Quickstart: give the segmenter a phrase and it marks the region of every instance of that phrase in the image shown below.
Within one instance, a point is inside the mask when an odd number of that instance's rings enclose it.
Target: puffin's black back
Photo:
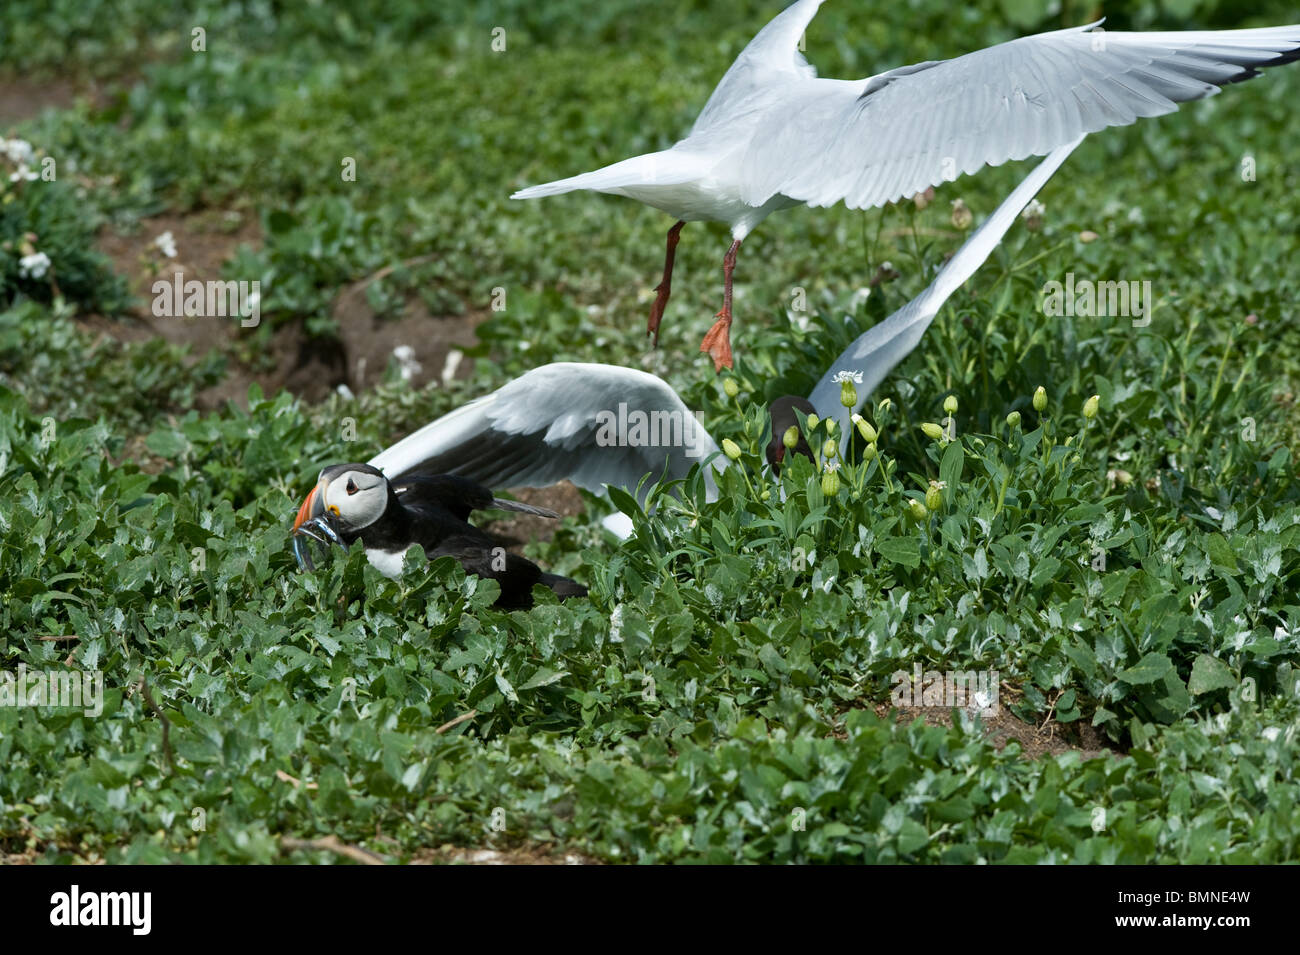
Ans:
[[[357,534],[366,546],[390,550],[403,549],[413,543],[420,543],[430,560],[440,556],[450,556],[459,561],[467,573],[496,580],[502,591],[496,605],[508,609],[525,609],[533,606],[532,587],[541,582],[563,599],[570,596],[586,596],[588,588],[566,577],[544,573],[528,559],[509,552],[489,534],[468,522],[470,512],[493,506],[493,493],[472,481],[451,475],[415,475],[401,478],[389,484],[389,502],[382,519]]]

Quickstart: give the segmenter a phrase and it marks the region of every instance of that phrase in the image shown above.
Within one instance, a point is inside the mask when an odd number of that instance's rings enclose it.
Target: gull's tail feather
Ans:
[[[699,174],[698,166],[689,156],[674,150],[664,151],[633,157],[591,172],[526,188],[512,194],[511,199],[529,199],[547,197],[581,190],[617,193],[628,187],[649,187],[678,184],[696,178]]]

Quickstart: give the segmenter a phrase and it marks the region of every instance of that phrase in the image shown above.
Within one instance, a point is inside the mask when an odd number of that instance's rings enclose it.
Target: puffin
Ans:
[[[498,581],[501,593],[496,603],[502,609],[527,609],[533,605],[532,587],[538,584],[548,587],[561,599],[585,596],[589,589],[572,579],[543,571],[525,557],[507,551],[501,543],[468,521],[473,511],[499,509],[555,519],[558,515],[547,509],[495,497],[491,491],[471,479],[449,474],[412,474],[393,481],[371,464],[347,463],[326,467],[300,507],[293,529],[295,554],[304,570],[314,567],[307,539],[347,547],[360,540],[370,563],[384,575],[395,578],[401,574],[405,553],[415,543],[422,546],[430,560],[443,556],[455,557],[467,573]]]
[[[796,206],[872,209],[1006,161],[1044,155],[1086,134],[1177,111],[1178,105],[1217,94],[1222,87],[1255,77],[1261,69],[1300,60],[1300,25],[1221,31],[1147,32],[1095,31],[1100,22],[1024,37],[948,60],[916,63],[857,80],[822,79],[802,54],[805,32],[825,0],[797,0],[769,22],[740,53],[715,89],[687,135],[667,149],[628,158],[596,170],[519,190],[511,199],[533,199],[583,190],[630,198],[676,218],[668,233],[664,269],[646,329],[656,340],[670,292],[675,253],[682,227],[689,221],[716,221],[729,226],[732,242],[723,259],[723,305],[699,348],[713,359],[716,372],[733,365],[731,342],[733,274],[743,240],[771,213]]]

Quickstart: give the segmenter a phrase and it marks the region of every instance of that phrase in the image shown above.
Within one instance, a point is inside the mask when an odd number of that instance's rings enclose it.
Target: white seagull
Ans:
[[[489,487],[542,487],[567,479],[597,495],[608,485],[620,486],[644,503],[652,481],[684,479],[696,463],[721,469],[730,462],[669,383],[645,371],[605,364],[564,362],[541,366],[430,423],[369,460],[392,481],[415,474],[455,474]],[[1081,141],[1082,136],[1053,150],[970,236],[920,295],[859,337],[833,361],[806,401],[788,396],[773,403],[773,441],[768,450],[769,462],[777,466],[784,451],[779,439],[795,420],[791,407],[826,418],[855,412],[894,366],[914,349],[944,303],[982,264],[1026,206]],[[833,379],[842,370],[862,375],[857,406],[846,410],[840,403],[841,386]],[[623,514],[612,514],[604,525],[624,539],[631,534],[631,521]],[[704,466],[702,477],[710,501],[718,494],[711,467]],[[849,428],[841,428],[842,441],[847,441]]]
[[[1300,55],[1300,25],[1226,31],[1126,33],[1097,30],[1098,23],[1021,38],[950,60],[921,62],[859,80],[821,79],[799,51],[800,39],[824,0],[797,0],[770,22],[739,55],[712,94],[688,135],[669,149],[630,158],[601,169],[518,191],[511,198],[528,199],[586,190],[628,197],[666,212],[678,220],[668,232],[665,266],[647,328],[655,337],[669,296],[675,249],[682,226],[689,221],[717,221],[729,225],[733,240],[723,261],[723,306],[701,345],[719,369],[731,366],[732,276],[741,242],[771,212],[803,203],[819,208],[843,201],[851,210],[877,207],[991,165],[1047,153],[1088,133],[1175,111],[1178,104],[1214,95],[1222,86],[1258,76],[1258,68],[1290,62]]]

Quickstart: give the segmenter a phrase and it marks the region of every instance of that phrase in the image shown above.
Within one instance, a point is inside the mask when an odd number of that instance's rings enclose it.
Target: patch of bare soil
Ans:
[[[464,315],[434,316],[417,296],[408,297],[400,318],[384,318],[376,314],[366,298],[366,288],[392,271],[384,269],[344,288],[335,299],[331,314],[337,324],[343,353],[345,382],[354,392],[381,381],[399,346],[409,350],[402,366],[412,386],[418,388],[429,382],[470,377],[471,362],[458,360],[461,350],[477,344],[476,328],[491,314],[486,312],[468,312]]]
[[[1032,760],[1073,751],[1085,760],[1105,755],[1121,755],[1109,746],[1103,737],[1091,726],[1067,726],[1050,718],[1040,727],[1016,718],[1005,705],[1000,707],[997,716],[982,718],[986,737],[999,751],[1011,740],[1015,740],[1021,745],[1023,758]],[[907,723],[920,719],[928,725],[947,727],[952,726],[952,711],[945,707],[894,706],[890,703],[871,704],[873,711],[882,718],[892,715],[896,722]]]
[[[104,228],[97,238],[96,249],[111,260],[114,271],[125,278],[136,303],[128,321],[88,315],[79,321],[83,328],[127,343],[160,338],[172,344],[188,347],[194,361],[214,350],[229,356],[228,378],[199,394],[195,402],[202,410],[217,407],[227,399],[245,400],[249,384],[257,380],[269,394],[288,376],[281,370],[296,363],[298,356],[290,336],[276,334],[271,347],[275,369],[259,373],[243,367],[232,355],[241,335],[251,336],[255,329],[241,327],[237,318],[154,316],[152,306],[155,281],[172,281],[177,272],[187,281],[221,280],[221,268],[242,243],[255,247],[261,244],[261,228],[255,214],[216,210],[183,215],[168,213],[141,220],[138,229],[130,233]],[[176,255],[170,257],[157,240],[169,232]]]
[[[97,105],[103,105],[107,100],[108,95],[105,88],[96,84],[79,84],[67,79],[57,78],[41,81],[33,81],[24,77],[0,76],[0,124],[18,123],[35,117],[48,109],[64,109],[73,105],[80,96],[89,96]]]
[[[137,232],[102,231],[96,247],[112,261],[115,271],[127,278],[138,304],[129,323],[90,316],[82,325],[125,342],[158,337],[190,348],[195,360],[213,350],[228,356],[227,377],[200,394],[195,404],[206,410],[232,400],[243,404],[250,384],[257,382],[268,395],[283,388],[308,401],[320,401],[341,384],[357,391],[381,381],[398,346],[405,346],[404,369],[414,388],[431,381],[470,375],[472,363],[458,361],[461,350],[477,344],[475,329],[487,317],[486,312],[444,317],[432,315],[418,297],[410,296],[400,317],[388,320],[377,315],[366,299],[365,288],[391,270],[382,270],[341,290],[331,311],[340,331],[338,341],[308,338],[299,324],[287,324],[273,331],[270,342],[259,349],[262,359],[252,368],[240,360],[240,342],[258,333],[232,318],[153,316],[153,284],[181,273],[185,282],[220,280],[223,265],[242,243],[256,248],[262,241],[260,223],[253,213],[213,210],[186,215],[166,214],[143,220]],[[169,232],[177,255],[167,256],[157,240]]]
[[[558,529],[558,521],[548,518],[512,512],[502,512],[509,515],[484,526],[485,531],[508,545],[519,545],[532,541],[550,541]],[[521,488],[510,492],[512,497],[527,504],[548,509],[558,514],[561,518],[580,515],[584,510],[584,504],[579,490],[567,480],[558,484],[543,488]]]

